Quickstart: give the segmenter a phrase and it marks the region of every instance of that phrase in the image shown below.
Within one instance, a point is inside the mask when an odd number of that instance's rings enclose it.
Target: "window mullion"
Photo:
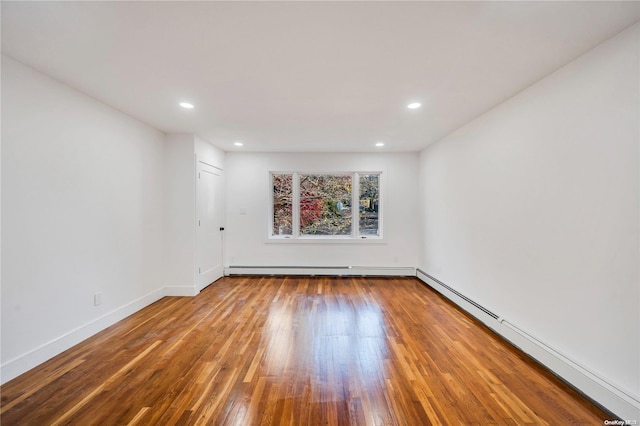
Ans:
[[[352,178],[352,229],[351,238],[359,238],[359,173],[353,173]]]
[[[274,232],[275,222],[274,217],[274,213],[275,209],[274,206],[275,201],[274,180],[274,175],[271,171],[269,174],[269,179],[270,197],[271,195],[269,210],[269,225],[268,236],[273,237],[275,233]]]
[[[293,238],[298,238],[300,235],[300,182],[299,173],[293,173],[293,179],[292,188],[293,192],[292,197],[292,233]]]

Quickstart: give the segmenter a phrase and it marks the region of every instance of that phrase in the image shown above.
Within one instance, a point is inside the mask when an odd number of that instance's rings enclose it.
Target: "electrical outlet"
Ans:
[[[102,292],[98,292],[94,294],[94,306],[98,306],[102,304],[102,296],[103,296]]]

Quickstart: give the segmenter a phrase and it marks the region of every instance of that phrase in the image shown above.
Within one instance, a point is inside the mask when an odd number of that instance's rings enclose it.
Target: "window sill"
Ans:
[[[283,237],[269,237],[265,242],[265,244],[387,244],[382,237],[353,238],[347,237],[342,238],[338,237],[334,238],[316,237],[289,238]]]

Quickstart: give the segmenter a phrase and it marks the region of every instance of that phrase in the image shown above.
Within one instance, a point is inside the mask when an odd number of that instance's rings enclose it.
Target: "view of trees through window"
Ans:
[[[293,229],[293,174],[272,174],[273,194],[274,211],[272,235],[292,235]]]
[[[368,175],[359,175],[359,231],[361,235],[378,235],[379,229],[379,175],[375,174]]]
[[[352,213],[351,205],[352,193],[352,177],[348,175],[300,175],[300,235],[351,235]]]
[[[320,174],[272,173],[273,214],[271,236],[343,236],[362,237],[379,235],[380,173],[366,174]],[[357,230],[353,230],[354,220],[357,221]]]

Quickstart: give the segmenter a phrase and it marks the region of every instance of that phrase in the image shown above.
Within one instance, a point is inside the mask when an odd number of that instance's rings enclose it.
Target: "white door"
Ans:
[[[198,290],[201,290],[219,278],[223,275],[223,247],[222,192],[222,170],[204,162],[198,160],[197,177],[196,211],[197,217],[196,229],[197,239],[197,252],[196,256],[197,262],[197,280]]]

